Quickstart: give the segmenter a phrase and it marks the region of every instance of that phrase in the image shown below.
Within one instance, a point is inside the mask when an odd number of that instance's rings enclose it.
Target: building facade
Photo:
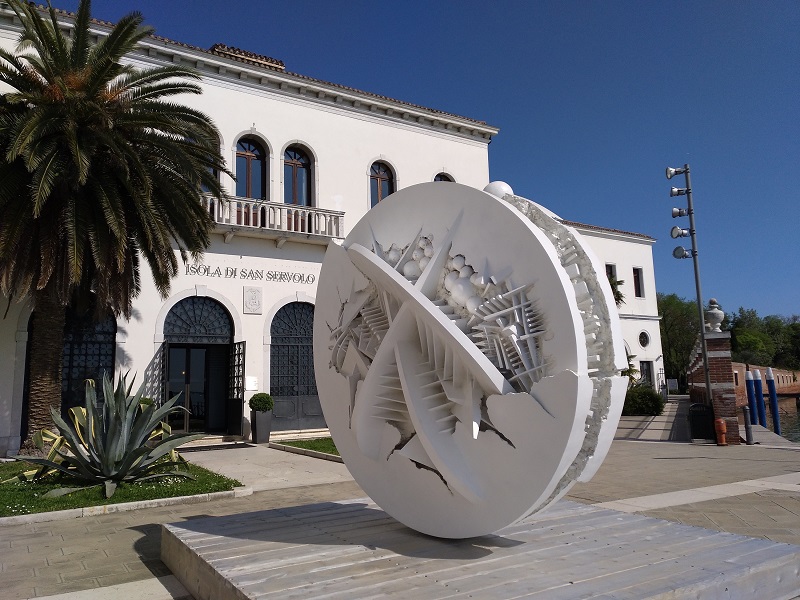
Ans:
[[[109,318],[99,324],[68,314],[65,342],[62,408],[82,403],[84,378],[129,371],[146,384],[146,395],[158,401],[180,392],[191,415],[174,417],[173,428],[229,435],[249,435],[249,415],[245,401],[256,391],[269,391],[276,400],[273,429],[304,430],[324,427],[313,372],[311,333],[316,283],[327,244],[341,239],[370,208],[397,189],[428,181],[453,181],[481,189],[489,183],[488,143],[499,130],[485,123],[288,72],[281,61],[219,44],[207,50],[153,36],[143,42],[131,61],[137,68],[180,63],[201,72],[203,95],[178,99],[208,114],[219,128],[221,149],[237,179],[222,178],[230,199],[221,202],[202,200],[218,225],[202,261],[184,265],[167,298],[161,298],[144,268],[141,290],[130,321]],[[0,328],[0,456],[16,452],[27,423],[27,353],[32,307],[24,301],[11,303]],[[640,251],[645,296],[641,303],[627,304],[632,314],[641,309],[648,327],[655,312],[655,287],[649,243],[631,233],[609,240],[598,231],[578,227],[603,260],[618,265]],[[0,9],[0,46],[13,51],[19,30],[9,10]],[[93,22],[97,39],[109,31],[109,23]],[[625,339],[646,329],[630,322]],[[651,346],[661,348],[656,321]],[[72,17],[63,13],[65,27]]]

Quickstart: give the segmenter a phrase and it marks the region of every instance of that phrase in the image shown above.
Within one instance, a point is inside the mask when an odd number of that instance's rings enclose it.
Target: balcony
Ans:
[[[331,239],[344,238],[344,212],[247,198],[235,197],[219,200],[209,196],[203,196],[202,200],[204,208],[209,211],[218,226],[217,231],[224,234],[226,243],[235,235],[275,240],[276,246],[280,248],[287,241],[327,245]]]

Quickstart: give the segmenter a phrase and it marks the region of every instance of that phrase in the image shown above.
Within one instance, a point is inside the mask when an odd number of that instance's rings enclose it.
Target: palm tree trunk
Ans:
[[[53,424],[50,409],[60,410],[61,402],[63,345],[65,318],[65,308],[47,288],[34,294],[33,332],[29,343],[30,361],[29,390],[28,401],[29,411],[27,432],[21,448],[21,453],[38,453],[31,439],[32,433],[45,428],[52,428]]]

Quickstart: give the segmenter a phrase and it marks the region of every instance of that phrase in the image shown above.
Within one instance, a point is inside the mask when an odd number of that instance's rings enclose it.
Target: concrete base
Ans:
[[[592,598],[756,598],[767,590],[770,599],[793,598],[800,593],[800,547],[699,528],[562,500],[544,513],[489,536],[454,541],[435,538],[418,533],[393,520],[368,500],[319,504],[211,518],[202,518],[162,527],[161,558],[196,600],[260,598],[352,598],[392,596],[406,600],[456,597],[572,599]]]

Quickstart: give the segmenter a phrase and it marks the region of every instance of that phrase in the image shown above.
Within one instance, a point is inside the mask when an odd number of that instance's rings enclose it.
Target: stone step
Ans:
[[[608,598],[665,598],[732,597],[724,592],[731,589],[758,598],[757,590],[769,590],[770,598],[792,598],[800,588],[800,547],[726,533],[561,500],[547,512],[524,520],[495,534],[469,540],[444,540],[418,534],[393,520],[366,499],[191,520],[162,527],[161,558],[197,600],[253,598],[332,598],[401,597],[407,599],[532,597],[545,599]]]

